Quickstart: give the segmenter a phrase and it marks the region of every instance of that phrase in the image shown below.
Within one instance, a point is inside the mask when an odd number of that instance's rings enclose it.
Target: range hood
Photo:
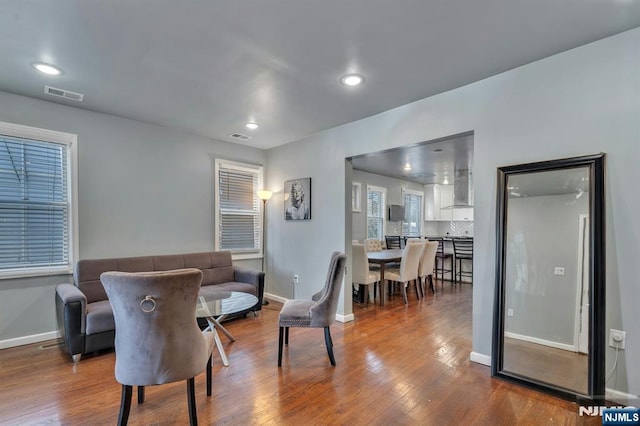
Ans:
[[[469,208],[473,208],[473,189],[471,183],[471,174],[469,170],[457,170],[454,174],[454,203],[449,206],[441,207],[444,209]]]

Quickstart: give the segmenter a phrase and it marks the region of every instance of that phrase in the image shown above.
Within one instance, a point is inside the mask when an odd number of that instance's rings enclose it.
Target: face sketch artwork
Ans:
[[[310,211],[308,203],[305,200],[305,191],[302,184],[298,179],[290,184],[289,193],[289,204],[285,211],[285,218],[288,220],[306,220],[310,219]]]

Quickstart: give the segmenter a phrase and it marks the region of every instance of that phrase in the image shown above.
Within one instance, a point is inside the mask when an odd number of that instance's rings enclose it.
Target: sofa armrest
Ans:
[[[82,354],[84,350],[86,309],[87,303],[86,296],[74,285],[67,283],[56,285],[56,313],[59,332],[65,344],[67,352],[72,355]]]
[[[252,284],[256,287],[256,295],[258,298],[258,303],[251,310],[261,310],[262,303],[264,290],[264,280],[265,274],[264,272],[238,266],[233,266],[234,276],[234,281],[239,282],[245,283]]]

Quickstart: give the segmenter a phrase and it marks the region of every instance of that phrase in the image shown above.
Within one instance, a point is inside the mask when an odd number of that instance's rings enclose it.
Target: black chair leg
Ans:
[[[130,409],[132,393],[132,386],[122,385],[121,402],[118,420],[118,426],[123,426],[127,425]]]
[[[333,345],[330,333],[330,329],[328,325],[327,327],[324,327],[325,341],[329,358],[332,366],[336,366],[336,364],[333,352]]]
[[[278,359],[278,367],[281,367],[282,359],[283,343],[284,327],[279,327],[279,340]]]
[[[207,396],[211,396],[212,392],[212,356],[211,354],[208,360],[206,371],[206,375],[207,385],[206,383],[207,389]]]
[[[138,396],[138,404],[142,404],[144,402],[145,394],[145,390],[144,386],[138,386],[137,390]]]
[[[187,394],[188,402],[189,422],[191,426],[197,426],[197,416],[195,396],[195,378],[191,378],[187,380]]]
[[[289,344],[289,327],[285,327],[285,338],[284,342],[286,346],[287,345]]]

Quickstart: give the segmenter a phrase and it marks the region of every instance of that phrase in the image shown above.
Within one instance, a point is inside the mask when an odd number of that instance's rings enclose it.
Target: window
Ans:
[[[361,183],[359,182],[352,182],[352,212],[361,212]]]
[[[263,167],[222,160],[215,160],[216,183],[215,200],[216,209],[215,218],[215,250],[230,250],[236,259],[255,257],[262,254],[261,240],[261,220],[262,214],[261,207],[262,203],[257,196],[257,191],[262,189]]]
[[[405,219],[402,223],[402,232],[404,236],[421,236],[422,232],[423,211],[422,210],[424,194],[421,192],[410,190],[403,190],[403,201],[405,208]]]
[[[385,215],[386,189],[367,185],[367,238],[371,238],[381,240],[384,238],[385,230]]]
[[[74,260],[77,255],[76,171],[77,135],[0,122],[0,277],[5,278],[13,277],[72,273]]]

